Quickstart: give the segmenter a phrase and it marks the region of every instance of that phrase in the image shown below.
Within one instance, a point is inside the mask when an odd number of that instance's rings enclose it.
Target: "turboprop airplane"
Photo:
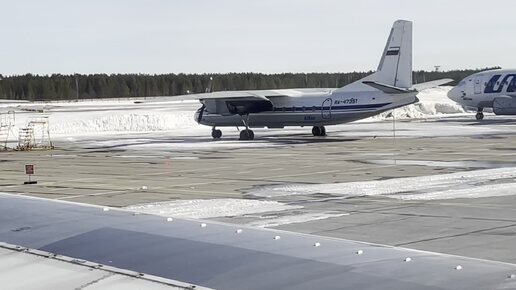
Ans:
[[[483,112],[484,108],[493,108],[493,112],[497,115],[516,115],[516,70],[508,70],[496,69],[473,74],[460,81],[458,85],[448,92],[448,97],[459,104],[477,109],[476,120],[482,120],[484,116]]]
[[[312,131],[313,136],[326,136],[325,126],[350,122],[369,117],[396,108],[408,105],[418,101],[416,96],[419,90],[447,83],[453,80],[445,79],[412,86],[412,21],[398,20],[393,25],[376,72],[353,83],[337,89],[323,88],[235,91],[228,91],[184,96],[180,99],[198,99],[202,104],[195,114],[195,120],[200,124],[212,127],[212,138],[217,139],[222,136],[222,131],[216,127],[246,127],[240,133],[240,140],[254,140],[254,133],[250,128],[266,127],[271,128],[283,128],[287,126],[313,126]]]

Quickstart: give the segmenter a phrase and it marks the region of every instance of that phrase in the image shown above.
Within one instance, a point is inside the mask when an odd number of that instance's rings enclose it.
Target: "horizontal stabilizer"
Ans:
[[[451,79],[445,78],[447,79],[442,79],[431,81],[413,85],[412,88],[413,89],[417,91],[421,91],[427,89],[437,87],[442,85],[447,84],[454,81],[455,80]]]
[[[372,87],[381,91],[387,94],[402,94],[409,93],[413,92],[413,91],[402,88],[397,87],[376,82],[372,81],[363,81],[362,83]]]

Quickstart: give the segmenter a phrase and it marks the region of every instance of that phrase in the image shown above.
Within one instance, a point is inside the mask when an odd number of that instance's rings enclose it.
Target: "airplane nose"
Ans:
[[[459,89],[458,87],[454,87],[447,93],[447,97],[452,100],[456,102],[459,102],[461,98],[462,94]]]

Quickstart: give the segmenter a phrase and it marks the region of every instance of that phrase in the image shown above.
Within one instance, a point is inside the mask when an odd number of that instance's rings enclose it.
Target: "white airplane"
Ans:
[[[473,74],[460,81],[458,85],[448,92],[448,97],[454,101],[467,107],[472,107],[477,109],[476,119],[481,121],[484,117],[483,108],[493,108],[493,112],[497,115],[516,115],[516,70],[508,70],[496,69]]]
[[[447,83],[453,80],[447,79],[429,82],[416,85],[412,85],[412,21],[398,20],[393,25],[379,64],[376,72],[358,81],[337,89],[325,88],[235,91],[228,91],[184,96],[180,99],[197,99],[202,103],[202,107],[195,112],[195,119],[198,123],[212,127],[212,137],[218,140],[223,134],[217,127],[235,127],[245,126],[245,130],[240,131],[240,140],[254,140],[254,132],[248,128],[266,127],[271,128],[283,128],[287,126],[313,126],[312,132],[314,136],[326,136],[326,130],[324,126],[344,123],[366,118],[396,108],[408,105],[418,101],[416,96],[419,90]],[[176,101],[179,97],[173,97]]]

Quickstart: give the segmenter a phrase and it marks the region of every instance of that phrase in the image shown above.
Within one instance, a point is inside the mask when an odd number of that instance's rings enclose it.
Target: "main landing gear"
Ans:
[[[240,132],[239,140],[254,140],[254,133],[253,131],[249,129],[249,114],[246,114],[244,119],[244,115],[240,115],[243,123],[245,125],[246,129],[241,131]]]
[[[240,131],[240,135],[239,140],[254,140],[254,133],[253,131],[249,129],[245,129],[245,130]]]
[[[478,108],[477,112],[475,118],[476,116],[476,120],[482,120],[484,118],[483,109],[484,108]]]
[[[312,134],[315,136],[326,136],[326,130],[324,126],[314,126],[312,129]]]

